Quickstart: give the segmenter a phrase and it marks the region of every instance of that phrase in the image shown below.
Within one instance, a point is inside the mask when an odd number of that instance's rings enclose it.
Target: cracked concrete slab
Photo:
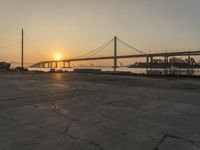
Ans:
[[[187,139],[187,136],[186,138],[184,137],[179,137],[171,135],[169,135],[165,134],[161,139],[159,143],[158,143],[154,149],[157,150],[175,150],[179,149],[184,150],[199,150],[199,145],[198,145],[193,141]]]
[[[153,78],[101,75],[67,73],[65,74],[0,74],[0,150],[50,150],[63,150],[67,149],[74,150],[108,150],[112,149],[119,150],[130,150],[134,149],[139,150],[176,150],[185,149],[192,150],[200,149],[200,111],[199,107],[200,89],[200,79]]]

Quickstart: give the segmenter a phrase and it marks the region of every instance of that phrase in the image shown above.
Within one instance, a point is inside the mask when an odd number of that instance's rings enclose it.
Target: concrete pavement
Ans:
[[[0,150],[134,150],[200,150],[200,79],[156,78],[134,77],[105,75],[95,75],[67,73],[65,74],[0,74]]]

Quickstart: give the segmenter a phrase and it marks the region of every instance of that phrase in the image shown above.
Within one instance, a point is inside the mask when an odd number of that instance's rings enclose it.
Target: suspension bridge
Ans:
[[[200,50],[186,51],[170,52],[150,53],[145,53],[145,52],[134,47],[128,44],[117,37],[116,36],[112,39],[100,46],[84,54],[74,58],[65,59],[61,60],[45,60],[45,57],[41,55],[40,51],[36,48],[27,36],[26,35],[26,39],[29,44],[32,48],[34,50],[41,56],[44,61],[41,61],[30,65],[30,68],[56,68],[60,67],[65,68],[70,68],[72,62],[88,61],[101,60],[113,60],[113,67],[114,71],[116,71],[118,67],[118,60],[120,59],[137,58],[146,59],[147,66],[152,63],[154,62],[154,58],[157,57],[162,57],[165,63],[168,63],[170,57],[184,56],[187,57],[188,62],[188,68],[191,64],[190,59],[191,56],[199,56],[200,54]],[[123,45],[132,50],[135,52],[128,55],[119,55],[119,43]],[[110,44],[114,45],[112,47],[113,55],[107,56],[101,56],[97,57],[96,54],[98,54],[107,48]],[[22,51],[21,56],[21,67],[24,68],[24,33],[22,28],[22,36],[21,47]],[[20,43],[16,43],[9,46],[15,46],[19,44]],[[0,49],[4,49],[9,47],[7,45],[6,47],[0,48]],[[62,63],[62,66],[57,65]]]
[[[168,63],[169,59],[169,57],[182,56],[187,56],[188,58],[188,64],[190,64],[190,57],[192,56],[196,56],[200,55],[200,50],[192,51],[184,51],[174,52],[154,53],[148,54],[132,46],[121,40],[115,36],[113,39],[99,47],[80,56],[75,58],[59,60],[42,61],[34,64],[29,67],[32,68],[56,68],[58,67],[58,63],[62,63],[62,68],[70,68],[71,66],[70,67],[71,62],[83,61],[102,60],[113,60],[113,67],[114,71],[116,71],[118,67],[118,59],[137,58],[146,58],[146,63],[152,63],[155,57],[162,57],[164,58],[164,62]],[[128,55],[118,55],[118,42],[119,42],[124,45],[133,50],[137,53],[136,54]],[[112,56],[94,57],[90,57],[102,51],[111,43],[113,43],[113,54]]]

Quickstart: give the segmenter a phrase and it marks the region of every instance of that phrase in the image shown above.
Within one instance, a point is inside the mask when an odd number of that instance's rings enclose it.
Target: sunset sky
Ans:
[[[151,52],[168,50],[195,49],[200,48],[200,0],[0,0],[0,18],[1,22],[0,29],[0,61],[20,61],[20,51],[21,29],[24,28],[25,36],[25,61],[32,63],[46,59],[48,60],[53,59],[54,55],[58,53],[62,54],[62,58],[71,58],[85,53],[99,46],[113,38],[115,35],[124,41],[137,48],[147,52]],[[113,51],[111,46],[101,55],[112,55]],[[121,54],[128,54],[132,51],[122,51]]]

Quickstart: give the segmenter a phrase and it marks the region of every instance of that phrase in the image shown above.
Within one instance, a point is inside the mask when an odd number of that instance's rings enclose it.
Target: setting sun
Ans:
[[[57,60],[57,61],[62,59],[62,58],[61,54],[55,54],[54,59]]]

